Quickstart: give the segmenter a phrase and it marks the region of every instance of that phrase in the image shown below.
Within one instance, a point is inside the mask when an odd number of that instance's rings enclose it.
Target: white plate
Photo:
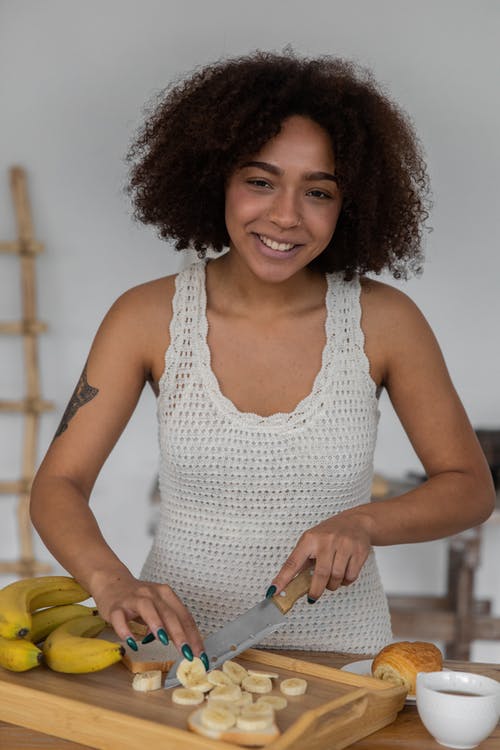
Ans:
[[[349,663],[340,668],[344,671],[364,676],[372,676],[371,673],[372,659],[367,659]],[[416,703],[416,696],[413,694],[408,694],[406,697],[406,703]]]

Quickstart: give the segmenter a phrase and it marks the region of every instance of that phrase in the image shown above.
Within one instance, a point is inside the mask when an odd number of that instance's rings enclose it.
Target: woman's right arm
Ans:
[[[47,547],[61,564],[93,597],[101,615],[112,625],[121,639],[133,638],[127,621],[141,618],[154,635],[165,630],[179,649],[187,643],[196,655],[203,651],[202,639],[191,615],[168,584],[158,584],[137,580],[106,543],[89,505],[91,492],[101,468],[133,413],[145,383],[152,378],[153,362],[158,353],[158,330],[168,337],[168,319],[165,302],[166,294],[174,285],[166,279],[136,287],[118,299],[103,320],[92,345],[87,362],[51,445],[37,473],[32,487],[30,512],[33,523]]]

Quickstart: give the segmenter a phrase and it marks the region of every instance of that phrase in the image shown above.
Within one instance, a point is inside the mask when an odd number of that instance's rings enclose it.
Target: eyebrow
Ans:
[[[270,163],[259,161],[249,161],[241,165],[241,169],[248,167],[256,167],[275,175],[280,176],[284,173],[280,168]],[[307,173],[304,178],[308,181],[329,180],[337,183],[338,179],[335,174],[322,171],[317,171],[315,172]]]

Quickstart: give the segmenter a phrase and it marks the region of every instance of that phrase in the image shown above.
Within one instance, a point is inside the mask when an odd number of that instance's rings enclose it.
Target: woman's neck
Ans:
[[[267,281],[256,276],[248,266],[236,255],[230,251],[221,257],[208,262],[206,276],[207,295],[210,306],[215,305],[220,311],[224,309],[238,315],[266,317],[279,315],[296,314],[324,304],[326,285],[324,274],[305,268],[285,281],[277,283]]]

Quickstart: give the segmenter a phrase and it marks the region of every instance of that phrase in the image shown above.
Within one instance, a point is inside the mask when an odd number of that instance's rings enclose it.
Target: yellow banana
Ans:
[[[58,589],[52,589],[37,595],[31,600],[30,607],[31,612],[43,608],[51,606],[58,606],[70,604],[83,601],[91,596],[73,579],[68,579],[74,583],[71,587]]]
[[[72,578],[68,576],[40,576],[40,577],[21,579],[10,584],[0,591],[0,636],[8,639],[21,638],[29,635],[31,627],[31,612],[42,607],[75,603],[89,598],[89,594]]]
[[[98,671],[120,661],[125,652],[124,648],[118,643],[91,637],[98,634],[106,626],[106,622],[98,616],[89,615],[70,620],[59,626],[48,635],[43,645],[43,652],[46,664],[55,671],[67,673],[85,673]]]
[[[95,616],[99,614],[97,609],[78,604],[70,604],[66,605],[49,607],[32,613],[32,624],[28,639],[33,643],[38,643],[43,640],[57,627],[69,620],[79,617],[90,615]]]
[[[31,642],[21,639],[8,639],[0,637],[0,666],[11,671],[22,672],[38,666],[42,658],[42,651]]]

